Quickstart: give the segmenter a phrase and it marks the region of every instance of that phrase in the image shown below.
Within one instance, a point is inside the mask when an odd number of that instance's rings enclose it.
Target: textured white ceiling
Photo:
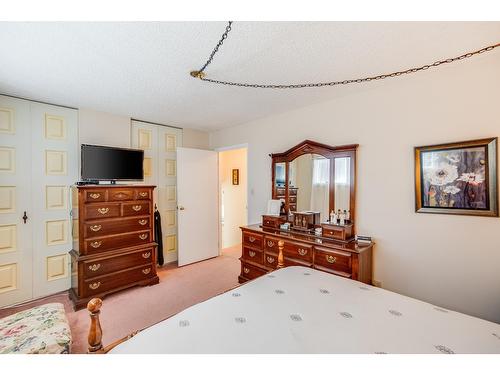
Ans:
[[[88,108],[150,121],[205,130],[215,130],[361,90],[372,89],[388,81],[352,86],[294,90],[259,90],[246,88],[224,87],[198,81],[189,76],[189,72],[203,65],[225,28],[226,22],[36,23],[0,23],[0,92],[80,108]],[[407,68],[456,55],[500,41],[500,22],[417,22],[234,22],[232,31],[206,72],[212,78],[249,82],[276,83],[295,83],[347,79]],[[474,59],[492,58],[487,53],[457,64],[474,63]],[[430,70],[418,74],[439,74]]]

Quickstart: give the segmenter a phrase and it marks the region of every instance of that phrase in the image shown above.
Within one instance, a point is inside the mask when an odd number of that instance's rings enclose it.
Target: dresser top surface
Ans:
[[[137,185],[115,184],[108,184],[110,185],[102,184],[98,184],[94,185],[90,184],[88,185],[71,185],[74,187],[78,189],[98,189],[100,188],[105,189],[109,189],[130,188],[156,188],[156,186],[154,185]]]
[[[249,225],[241,227],[242,230],[257,232],[263,234],[276,236],[291,240],[300,241],[319,246],[329,247],[337,249],[341,249],[358,253],[372,248],[373,244],[358,243],[353,241],[346,243],[329,239],[311,234],[296,232],[298,231],[286,231],[273,228],[265,228],[258,224]]]

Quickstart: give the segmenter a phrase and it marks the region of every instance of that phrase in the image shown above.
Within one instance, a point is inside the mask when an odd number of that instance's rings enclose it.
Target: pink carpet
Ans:
[[[103,345],[108,345],[134,331],[147,327],[183,310],[188,307],[228,290],[238,285],[238,277],[240,270],[240,264],[238,260],[241,253],[241,245],[224,250],[222,256],[182,267],[177,267],[175,263],[158,269],[160,284],[148,287],[138,287],[126,290],[109,296],[104,299],[100,318],[103,331]],[[87,338],[89,322],[88,311],[84,309],[75,312],[66,291],[28,304],[21,307],[14,307],[0,310],[0,318],[22,310],[46,303],[59,302],[64,304],[73,336],[72,353],[85,353],[87,349]]]

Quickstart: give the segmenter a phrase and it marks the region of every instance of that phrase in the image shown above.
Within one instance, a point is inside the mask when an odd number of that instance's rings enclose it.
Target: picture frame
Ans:
[[[232,169],[232,184],[235,185],[239,185],[239,169]]]
[[[419,146],[414,148],[415,164],[415,212],[420,213],[434,213],[499,217],[498,207],[497,150],[498,138],[488,138],[476,140],[427,146]]]

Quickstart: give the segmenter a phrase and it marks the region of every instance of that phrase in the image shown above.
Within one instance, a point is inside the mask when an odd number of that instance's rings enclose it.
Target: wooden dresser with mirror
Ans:
[[[272,198],[283,200],[285,215],[263,215],[261,224],[251,225],[242,228],[242,249],[240,282],[245,282],[282,266],[302,265],[366,283],[372,284],[372,243],[359,243],[354,240],[355,232],[356,154],[358,145],[328,146],[314,141],[306,140],[285,152],[270,155],[272,159]],[[349,212],[349,219],[341,225],[337,222],[330,222],[330,212]],[[287,222],[290,229],[284,229],[280,226]]]

